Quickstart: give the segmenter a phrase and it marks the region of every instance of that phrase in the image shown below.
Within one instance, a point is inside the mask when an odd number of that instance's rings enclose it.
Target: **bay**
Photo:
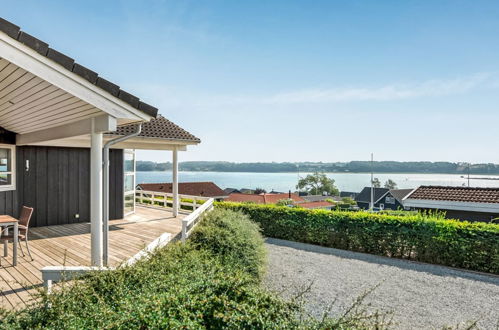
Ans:
[[[226,188],[248,188],[253,189],[258,187],[270,191],[272,190],[286,192],[290,190],[294,191],[299,177],[297,173],[270,173],[226,172],[179,172],[179,182],[212,181],[223,189]],[[467,177],[457,174],[427,174],[383,173],[374,175],[384,184],[386,180],[391,179],[396,182],[399,188],[415,188],[421,185],[462,186],[467,186]],[[369,186],[370,178],[370,173],[327,173],[327,176],[335,180],[338,188],[342,191],[349,191],[358,192],[366,186]],[[171,171],[158,171],[142,172],[138,171],[136,175],[136,183],[147,183],[168,182],[172,182],[172,175]],[[471,175],[470,186],[481,187],[499,187],[499,180],[499,176],[481,175]],[[300,173],[301,178],[305,176],[309,173]],[[496,178],[497,180],[489,180],[485,178]]]

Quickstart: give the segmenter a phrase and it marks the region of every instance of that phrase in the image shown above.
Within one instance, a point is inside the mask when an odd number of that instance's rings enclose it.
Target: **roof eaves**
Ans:
[[[22,43],[40,54],[64,67],[67,70],[72,72],[109,93],[113,96],[118,98],[136,109],[152,117],[157,117],[158,109],[145,103],[140,101],[139,98],[122,90],[116,85],[104,79],[99,77],[97,73],[75,62],[72,58],[49,47],[49,45],[25,32],[20,30],[20,27],[0,17],[0,30],[8,36]]]

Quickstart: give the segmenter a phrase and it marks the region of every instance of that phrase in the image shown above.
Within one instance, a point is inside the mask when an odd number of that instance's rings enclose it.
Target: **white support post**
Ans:
[[[172,164],[173,165],[172,172],[172,177],[173,175],[172,181],[173,205],[173,216],[176,217],[178,216],[179,208],[178,184],[178,152],[176,148],[174,148],[173,152],[172,150],[173,155]]]
[[[95,126],[95,121],[92,121],[91,143],[90,160],[90,205],[91,227],[91,262],[92,266],[102,267],[103,263],[103,198],[102,186],[103,182],[103,170],[102,165],[103,157],[103,134]]]

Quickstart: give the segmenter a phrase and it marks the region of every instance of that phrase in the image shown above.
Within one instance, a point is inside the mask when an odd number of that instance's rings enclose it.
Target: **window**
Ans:
[[[390,204],[395,204],[395,198],[393,197],[387,196],[385,199],[385,203]]]
[[[15,145],[6,145],[0,144],[0,191],[15,190]]]
[[[136,183],[135,180],[135,150],[124,150],[124,186],[124,214],[127,215],[135,212],[135,187]]]

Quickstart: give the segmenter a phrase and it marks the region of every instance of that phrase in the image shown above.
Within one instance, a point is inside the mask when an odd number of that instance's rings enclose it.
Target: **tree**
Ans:
[[[279,200],[276,204],[276,205],[281,206],[288,206],[293,205],[293,202],[295,202],[291,199],[283,199]]]
[[[342,201],[343,204],[356,205],[356,201],[350,197],[344,197],[343,196]]]
[[[372,186],[375,188],[381,188],[381,183],[378,178],[374,178],[372,181]]]
[[[390,189],[397,189],[397,184],[393,180],[389,179],[385,182],[384,186],[385,188]]]
[[[321,195],[325,193],[335,196],[339,195],[339,191],[335,184],[335,180],[329,178],[323,173],[316,172],[313,174],[309,174],[304,178],[300,178],[296,187],[296,188],[301,190],[303,189],[310,194],[315,195]]]
[[[257,187],[256,189],[255,187],[254,194],[261,194],[266,193],[266,190],[262,188]]]

